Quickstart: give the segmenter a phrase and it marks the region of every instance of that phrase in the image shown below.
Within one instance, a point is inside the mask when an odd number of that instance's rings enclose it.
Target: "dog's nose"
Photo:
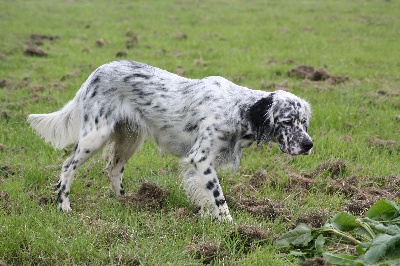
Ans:
[[[301,146],[304,151],[308,151],[313,147],[313,143],[310,139],[306,138],[308,139],[304,139],[301,143]]]

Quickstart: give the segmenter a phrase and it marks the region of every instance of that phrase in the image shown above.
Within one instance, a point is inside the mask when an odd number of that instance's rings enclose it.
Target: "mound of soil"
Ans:
[[[246,253],[251,250],[255,243],[262,243],[258,241],[269,239],[268,238],[270,237],[269,232],[266,232],[255,226],[247,225],[242,225],[233,231],[232,231],[229,237],[236,240],[240,240],[242,243],[244,247],[244,252]]]
[[[119,198],[120,201],[125,204],[140,208],[159,208],[163,207],[168,200],[169,194],[169,190],[167,187],[159,186],[154,183],[150,182],[145,182],[141,184],[141,185],[138,191],[133,195],[127,195]]]
[[[332,84],[338,84],[344,82],[348,80],[348,77],[336,76],[333,75],[327,72],[325,69],[321,68],[316,68],[312,66],[305,65],[301,65],[287,72],[287,76],[291,77],[295,77],[301,79],[305,79],[313,81],[325,81]]]
[[[0,172],[1,176],[6,178],[11,175],[14,175],[15,173],[15,172],[14,168],[10,165],[2,165],[4,166],[0,166]]]
[[[303,216],[296,219],[295,224],[303,223],[307,224],[312,227],[317,228],[323,226],[329,217],[330,215],[328,211],[326,210],[321,210],[317,212],[313,212],[303,215]]]
[[[339,160],[334,160],[336,161],[329,162],[325,162],[321,164],[314,170],[307,175],[310,177],[315,177],[323,173],[328,173],[331,178],[336,178],[346,170],[347,164],[345,161]]]
[[[227,194],[226,198],[229,203],[232,207],[237,209],[246,211],[256,216],[259,216],[267,219],[274,220],[284,213],[286,220],[290,220],[287,209],[285,207],[278,203],[266,198],[261,200],[251,199],[242,198],[238,200],[231,196]]]
[[[42,50],[42,49],[35,45],[31,44],[25,49],[24,54],[28,56],[46,57],[48,54]]]
[[[29,38],[30,43],[32,43],[36,45],[41,45],[46,41],[54,41],[60,38],[59,36],[55,36],[39,34],[31,34],[30,33]]]
[[[216,244],[212,243],[200,243],[202,244],[191,245],[187,246],[186,249],[195,259],[202,259],[204,265],[205,264],[210,264],[214,259],[218,253],[219,249],[219,248]]]
[[[386,140],[380,139],[376,137],[372,137],[368,139],[369,143],[369,144],[375,146],[383,148],[392,149],[396,148],[397,146],[397,142],[394,140]]]
[[[333,266],[333,265],[325,260],[326,259],[320,258],[315,258],[313,259],[307,260],[301,263],[301,266]]]

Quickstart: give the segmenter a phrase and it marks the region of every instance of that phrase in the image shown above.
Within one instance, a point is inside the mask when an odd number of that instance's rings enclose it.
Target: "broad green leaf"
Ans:
[[[329,252],[325,252],[322,254],[325,260],[334,265],[350,266],[355,264],[353,263],[357,260],[357,256],[355,256],[344,254],[333,254]]]
[[[346,212],[341,212],[337,214],[332,218],[332,226],[337,229],[343,231],[350,231],[357,227],[358,225],[356,222],[356,217]]]
[[[363,218],[362,221],[363,222],[367,224],[377,233],[387,234],[391,235],[395,235],[400,234],[400,227],[394,224],[391,224],[385,225],[377,221],[373,220],[369,218]]]
[[[373,205],[370,208],[366,213],[366,217],[377,220],[377,219],[384,220],[390,220],[396,218],[397,215],[398,217],[399,212],[398,212],[400,208],[394,202],[384,199],[380,199]]]
[[[311,227],[305,224],[299,224],[296,228],[284,234],[277,240],[276,245],[279,246],[283,247],[296,246],[296,247],[301,246],[307,246],[313,238],[311,235]]]
[[[400,253],[400,234],[393,236],[385,234],[379,234],[376,238],[372,240],[371,245],[367,252],[361,256],[359,261],[363,262],[367,264],[372,264],[377,262],[386,257],[397,258]]]
[[[359,255],[361,255],[365,254],[368,249],[370,246],[371,242],[365,242],[367,243],[362,243],[356,246],[356,250]]]
[[[315,248],[317,252],[322,253],[324,251],[325,237],[322,234],[318,235],[318,236],[315,241]]]

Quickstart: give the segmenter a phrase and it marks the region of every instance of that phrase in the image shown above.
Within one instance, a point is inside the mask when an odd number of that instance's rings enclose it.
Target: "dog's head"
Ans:
[[[248,117],[253,127],[256,139],[259,144],[271,141],[278,143],[281,151],[293,155],[303,154],[307,155],[311,153],[313,145],[312,140],[307,132],[311,115],[310,105],[304,100],[288,92],[279,90],[272,93],[268,96],[259,100],[249,108]]]

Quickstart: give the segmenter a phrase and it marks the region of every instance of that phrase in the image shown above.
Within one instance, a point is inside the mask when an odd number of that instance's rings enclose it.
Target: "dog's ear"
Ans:
[[[251,124],[255,134],[255,138],[258,144],[266,143],[272,139],[274,135],[274,129],[273,112],[272,107],[273,109],[273,103],[274,99],[273,98],[274,94],[272,92],[269,96],[262,98],[252,105],[248,110],[248,118]]]

